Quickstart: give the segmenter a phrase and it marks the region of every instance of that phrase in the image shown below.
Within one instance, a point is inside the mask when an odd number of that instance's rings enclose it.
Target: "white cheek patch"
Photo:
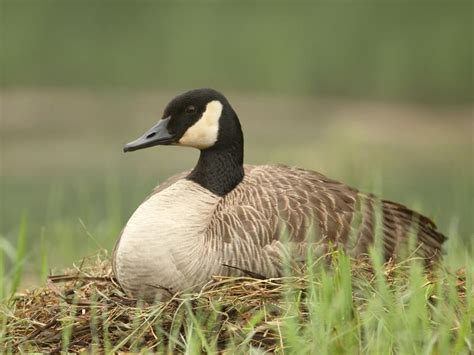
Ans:
[[[200,149],[205,149],[211,147],[216,142],[218,137],[219,121],[222,112],[223,106],[221,102],[217,100],[215,100],[208,103],[205,111],[199,120],[190,127],[186,131],[179,141],[179,145],[194,147]]]

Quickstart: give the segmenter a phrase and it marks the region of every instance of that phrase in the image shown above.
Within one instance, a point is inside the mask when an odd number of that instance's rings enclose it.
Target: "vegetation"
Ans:
[[[345,353],[434,353],[466,354],[473,351],[474,287],[474,269],[472,265],[455,273],[443,267],[426,274],[417,259],[409,259],[399,264],[388,263],[382,266],[375,253],[373,259],[350,260],[340,252],[315,261],[313,266],[282,278],[265,280],[217,277],[197,294],[175,296],[170,301],[149,305],[127,298],[111,278],[109,262],[101,256],[84,260],[76,267],[63,274],[50,277],[48,286],[17,295],[1,307],[4,316],[0,338],[2,351],[50,352],[67,351],[146,351],[199,353],[206,352],[228,351],[242,353],[271,351],[303,354],[316,352],[322,354]]]

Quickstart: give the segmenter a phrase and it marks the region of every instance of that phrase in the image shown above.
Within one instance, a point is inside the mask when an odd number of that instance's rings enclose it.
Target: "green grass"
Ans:
[[[105,276],[104,262],[93,259],[81,265],[81,273],[70,272],[75,278],[68,282],[53,281],[56,287],[40,289],[4,303],[0,307],[3,317],[0,332],[0,351],[76,351],[80,349],[118,351],[147,351],[195,353],[224,351],[242,353],[270,351],[293,354],[333,353],[467,354],[473,351],[474,287],[474,267],[468,261],[471,256],[465,253],[466,270],[458,275],[444,265],[428,277],[416,259],[407,259],[405,263],[382,265],[377,259],[352,261],[342,253],[334,253],[331,258],[315,260],[311,269],[268,281],[243,278],[220,278],[198,294],[179,295],[171,301],[148,305],[124,299],[121,291],[107,280],[89,281],[80,277]]]

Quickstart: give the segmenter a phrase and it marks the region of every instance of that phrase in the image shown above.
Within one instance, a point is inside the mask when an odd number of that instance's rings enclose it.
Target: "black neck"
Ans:
[[[197,183],[217,195],[224,196],[235,188],[242,180],[244,176],[243,161],[243,142],[234,142],[229,146],[220,146],[214,147],[201,151],[199,161],[193,170],[187,178]]]

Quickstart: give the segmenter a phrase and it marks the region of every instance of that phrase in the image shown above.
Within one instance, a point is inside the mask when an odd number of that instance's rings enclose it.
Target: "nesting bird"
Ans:
[[[141,137],[125,146],[124,151],[128,152],[159,145],[178,145],[200,149],[200,157],[194,169],[174,176],[158,186],[138,208],[127,223],[117,243],[113,257],[114,272],[123,289],[133,296],[150,300],[166,298],[179,291],[191,290],[204,284],[214,275],[246,274],[276,277],[282,274],[284,259],[303,263],[309,251],[318,255],[338,246],[354,257],[367,253],[377,235],[381,235],[381,244],[385,259],[396,258],[407,245],[410,235],[416,235],[416,253],[429,262],[438,258],[445,238],[431,220],[398,203],[376,198],[313,171],[283,166],[259,165],[244,165],[244,139],[238,116],[224,96],[213,89],[198,89],[189,91],[174,98],[167,106],[160,121]]]

